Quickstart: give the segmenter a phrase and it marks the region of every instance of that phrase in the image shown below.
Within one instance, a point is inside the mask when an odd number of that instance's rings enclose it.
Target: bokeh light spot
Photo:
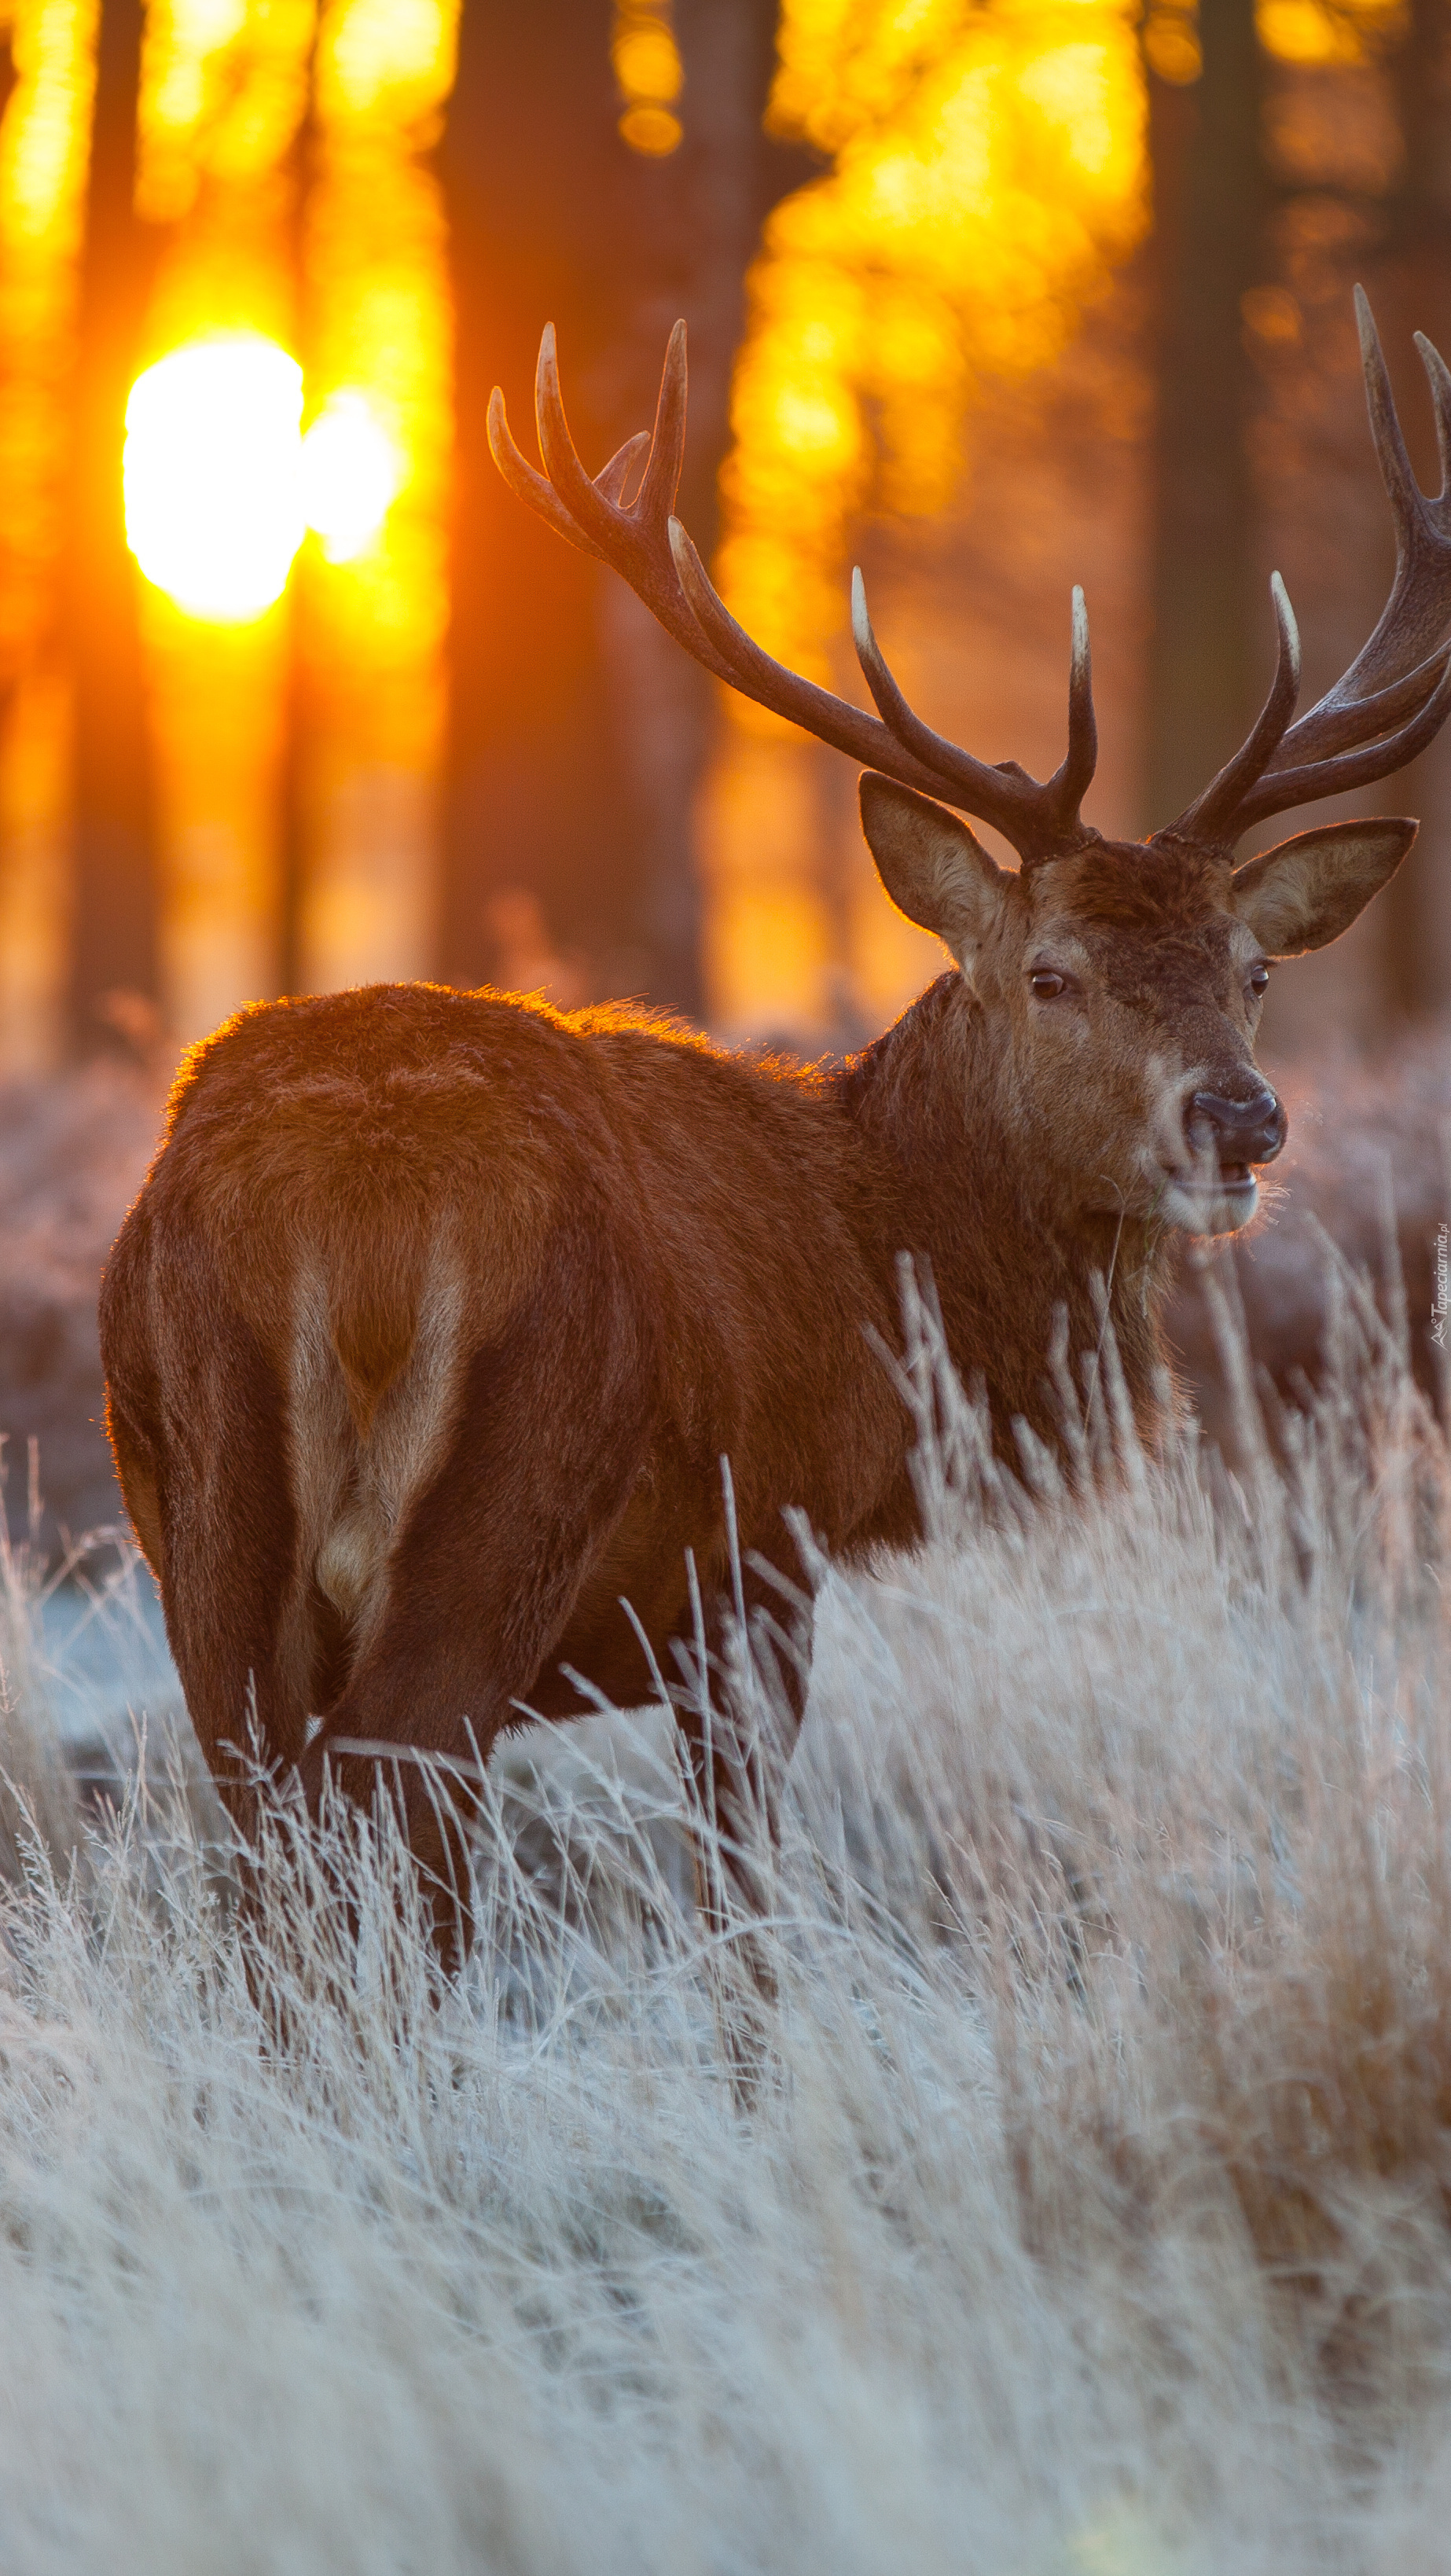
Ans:
[[[259,335],[238,334],[190,343],[161,358],[137,379],[128,401],[123,472],[127,539],[146,577],[191,615],[227,623],[255,617],[280,597],[304,530],[300,427],[303,377],[299,365],[277,344]]]
[[[662,158],[675,151],[683,138],[683,126],[674,109],[684,84],[684,70],[672,23],[672,0],[616,0],[610,56],[623,106],[618,131],[630,149],[648,157]]]
[[[683,128],[680,121],[671,111],[651,105],[643,105],[626,110],[619,119],[619,133],[631,149],[650,157],[665,157],[677,148],[683,137]]]
[[[301,453],[303,510],[308,525],[318,534],[329,562],[354,560],[378,533],[401,481],[401,462],[396,447],[360,392],[345,390],[333,396],[302,439]]]
[[[612,57],[617,78],[627,99],[651,100],[662,104],[672,102],[679,94],[684,77],[676,44],[668,27],[658,22],[632,25],[615,40]]]

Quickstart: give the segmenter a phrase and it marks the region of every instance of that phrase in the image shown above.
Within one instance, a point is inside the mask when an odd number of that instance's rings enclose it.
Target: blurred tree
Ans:
[[[287,623],[280,779],[277,952],[279,993],[290,996],[306,990],[303,926],[306,881],[316,856],[307,765],[320,720],[314,673],[317,640],[305,565],[295,562],[283,608]],[[306,207],[315,172],[318,139],[314,103],[314,64],[309,59],[306,101],[288,156],[289,201],[286,240],[294,288],[293,345],[307,375],[313,364],[314,317],[306,264]]]
[[[748,329],[734,371],[732,448],[720,480],[726,515],[715,566],[723,597],[749,633],[790,667],[859,691],[845,617],[852,554],[862,553],[909,687],[926,680],[937,720],[982,747],[1010,709],[987,710],[1026,637],[1020,606],[1054,540],[1041,487],[997,396],[1054,370],[1148,217],[1138,25],[1118,0],[1026,0],[1011,7],[968,0],[782,0],[769,127],[820,152],[825,167],[772,212],[750,280]],[[733,1034],[850,1047],[936,974],[936,945],[894,911],[861,844],[851,774],[830,754],[732,694],[701,806],[701,852],[709,890],[706,958],[712,1020]],[[972,601],[953,599],[928,566],[957,550],[973,490],[1004,463],[989,450],[1003,436],[1014,451]],[[1048,702],[1059,709],[1068,566],[1061,564],[1050,699],[1014,703],[1005,738],[1029,753]],[[1141,365],[1115,368],[1112,440],[1136,439]],[[1103,422],[1073,405],[1074,444],[1095,443]],[[981,617],[994,621],[1007,649],[984,634]]]
[[[126,401],[136,367],[158,236],[135,213],[136,134],[143,10],[140,0],[103,0],[99,20],[95,106],[79,285],[71,492],[62,615],[74,693],[72,1014],[75,1044],[85,1052],[134,1032],[138,1003],[154,1002],[157,989],[157,897],[135,569],[126,545],[120,463]],[[117,1013],[108,1003],[116,994],[130,997]]]
[[[1399,12],[1376,0],[1320,0],[1313,11],[1264,11],[1272,53],[1256,41],[1254,0],[1201,0],[1196,17],[1177,0],[1154,0],[1145,26],[1156,203],[1159,411],[1147,820],[1162,822],[1228,753],[1250,719],[1269,663],[1270,632],[1261,586],[1260,540],[1268,523],[1300,603],[1311,651],[1344,619],[1348,656],[1378,605],[1390,537],[1377,507],[1369,551],[1356,521],[1366,473],[1362,401],[1348,301],[1356,277],[1370,286],[1415,463],[1430,490],[1439,475],[1412,334],[1421,328],[1444,348],[1451,329],[1451,0],[1410,0]],[[1361,936],[1362,1028],[1444,1006],[1451,987],[1451,906],[1435,823],[1451,805],[1451,750],[1441,742],[1394,788],[1394,798],[1431,827]],[[1260,420],[1258,476],[1252,419]]]
[[[669,152],[632,150],[620,133],[608,0],[464,0],[458,73],[445,148],[457,310],[458,498],[453,560],[452,719],[442,971],[458,981],[536,972],[560,997],[632,991],[692,1013],[700,1011],[699,924],[690,817],[710,725],[710,687],[604,568],[562,544],[506,491],[488,457],[485,424],[490,386],[502,383],[520,443],[531,440],[533,373],[542,323],[555,320],[570,422],[591,471],[631,432],[651,422],[669,324],[682,312],[690,325],[691,408],[682,514],[707,553],[715,535],[715,479],[726,441],[731,364],[741,326],[743,278],[766,210],[807,164],[761,131],[773,55],[775,0],[676,0],[673,32],[683,60],[682,142]]]
[[[1246,438],[1251,386],[1243,329],[1243,304],[1262,276],[1265,193],[1260,148],[1264,71],[1252,0],[1200,0],[1196,50],[1190,21],[1151,15],[1146,26],[1154,196],[1158,402],[1145,822],[1158,827],[1180,810],[1232,752],[1253,717],[1256,681],[1272,634],[1254,571],[1254,508]]]

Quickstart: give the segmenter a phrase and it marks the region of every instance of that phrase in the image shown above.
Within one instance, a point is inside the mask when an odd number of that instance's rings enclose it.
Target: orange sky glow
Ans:
[[[280,891],[276,809],[290,654],[306,653],[316,699],[303,797],[311,856],[298,927],[300,976],[311,987],[427,971],[431,950],[444,709],[453,332],[442,199],[430,155],[453,78],[458,0],[153,0],[146,19],[137,203],[170,229],[128,420],[125,506],[140,571],[161,792],[166,1023],[178,1040],[196,1035],[241,1000],[272,988]],[[1139,11],[1123,0],[783,0],[770,127],[829,156],[825,172],[771,214],[748,285],[748,328],[736,364],[718,577],[731,607],[774,653],[825,677],[839,648],[853,533],[873,513],[927,518],[952,504],[978,384],[1027,374],[1055,359],[1149,222]],[[12,1062],[40,1062],[57,1047],[65,946],[65,680],[56,662],[54,596],[77,257],[94,69],[96,0],[4,0],[18,81],[0,126],[0,536],[7,562],[0,640],[19,679],[0,762],[0,1013]],[[787,728],[733,699],[701,813],[712,1018],[727,1031],[827,1025],[837,936],[811,872],[811,757]],[[616,0],[611,45],[624,139],[645,154],[675,150],[691,113],[669,0]],[[862,1009],[885,1018],[936,970],[936,950],[874,897],[848,963]],[[1291,60],[1333,61],[1355,44],[1354,14],[1309,0],[1261,0],[1265,39]],[[1166,78],[1195,75],[1194,10],[1155,0],[1145,42]],[[290,173],[311,86],[313,178],[299,219]]]

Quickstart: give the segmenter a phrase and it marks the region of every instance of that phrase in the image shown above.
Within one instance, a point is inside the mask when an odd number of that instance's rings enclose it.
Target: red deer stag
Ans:
[[[1234,845],[1252,823],[1394,772],[1430,741],[1451,703],[1451,484],[1431,503],[1411,475],[1373,322],[1359,306],[1371,422],[1398,535],[1395,581],[1376,631],[1340,682],[1295,723],[1300,651],[1288,597],[1274,579],[1279,665],[1246,744],[1182,814],[1141,844],[1106,840],[1079,816],[1097,755],[1087,623],[1075,592],[1066,759],[1046,782],[955,748],[909,708],[876,646],[858,579],[854,634],[876,716],[778,666],[729,616],[673,512],[686,422],[684,326],[671,336],[656,420],[590,480],[570,441],[548,329],[536,380],[542,476],[516,450],[496,392],[490,443],[503,476],[562,536],[618,569],[680,645],[720,679],[864,763],[863,828],[891,898],[944,941],[953,962],[895,1026],[841,1070],[783,1068],[729,1054],[650,1016],[417,986],[381,986],[245,1010],[190,1055],[175,1085],[165,1142],[114,1249],[100,1305],[111,1434],[128,1511],[161,1590],[171,1642],[202,1747],[239,1810],[249,1707],[271,1759],[368,1795],[387,1747],[468,1761],[528,1707],[561,1718],[581,1710],[572,1672],[629,1706],[651,1695],[648,1662],[691,1628],[685,1552],[693,1549],[709,1613],[729,1583],[720,1459],[730,1458],[743,1557],[793,1565],[782,1512],[795,1505],[839,1556],[915,1536],[907,1419],[871,1341],[895,1333],[900,1254],[929,1265],[957,1369],[986,1385],[996,1420],[1055,1436],[1044,1361],[1059,1308],[1079,1352],[1097,1343],[1103,1279],[1132,1400],[1147,1421],[1164,1352],[1158,1322],[1175,1236],[1242,1228],[1286,1125],[1252,1053],[1269,966],[1335,939],[1393,873],[1415,835],[1405,819],[1327,823],[1235,868]],[[456,1856],[418,1763],[396,1762],[413,1848],[436,1871]],[[1445,459],[1451,452],[1451,375],[1423,340]],[[1005,871],[948,807],[995,825],[1022,858]],[[730,1823],[735,1773],[718,1746],[713,1791]],[[704,1786],[702,1721],[681,1708]]]

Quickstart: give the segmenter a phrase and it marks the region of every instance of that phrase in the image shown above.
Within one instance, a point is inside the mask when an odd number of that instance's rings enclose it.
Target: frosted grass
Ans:
[[[1440,2569],[1451,2489],[1451,1886],[1445,1440],[1381,1334],[1357,1384],[1277,1466],[1246,1436],[1241,1480],[1208,1474],[1190,1442],[1146,1459],[1117,1419],[1110,1353],[1097,1428],[1067,1480],[1030,1458],[1031,1506],[1002,1479],[919,1314],[909,1389],[922,1429],[928,1546],[852,1581],[825,1572],[811,1710],[791,1778],[763,2005],[738,1924],[709,1935],[693,1907],[692,1829],[660,1716],[512,1739],[495,1771],[480,1859],[481,1941],[465,1978],[438,1998],[409,1876],[386,1821],[334,1815],[321,1846],[279,1805],[263,1835],[261,1917],[238,1917],[217,1817],[161,1731],[123,1804],[83,1814],[68,1792],[34,1595],[13,1559],[2,1603],[11,1840],[0,1985],[0,2563],[23,2576],[451,2570],[1036,2576]]]

